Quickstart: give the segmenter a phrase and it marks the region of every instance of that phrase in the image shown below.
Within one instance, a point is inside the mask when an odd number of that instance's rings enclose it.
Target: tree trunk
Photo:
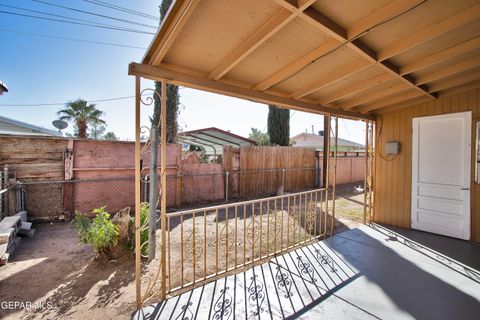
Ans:
[[[82,120],[77,120],[78,133],[78,137],[81,138],[87,138],[87,122]]]

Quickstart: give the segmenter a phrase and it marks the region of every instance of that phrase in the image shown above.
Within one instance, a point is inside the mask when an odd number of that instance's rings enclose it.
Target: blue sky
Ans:
[[[9,88],[9,92],[0,97],[0,114],[18,120],[53,129],[51,122],[56,118],[55,113],[63,106],[21,106],[11,107],[2,105],[21,104],[61,103],[81,98],[88,100],[97,100],[130,96],[134,95],[134,79],[127,74],[128,63],[132,61],[140,61],[146,49],[125,48],[55,39],[23,34],[32,33],[144,47],[148,47],[153,35],[124,32],[36,19],[0,13],[0,78]],[[245,136],[249,133],[252,126],[266,131],[267,106],[243,100],[203,92],[186,88],[180,88],[182,109],[179,118],[180,126],[185,130],[214,126]],[[155,33],[155,29],[128,24],[61,8],[30,0],[0,0],[0,11],[4,11],[32,15],[40,14],[7,7],[13,6],[91,21],[97,23],[120,26]],[[133,140],[134,136],[134,99],[126,99],[106,102],[97,102],[97,107],[106,113],[107,131],[113,131],[123,139]],[[125,13],[100,6],[81,0],[40,0],[42,1],[154,26],[159,23],[147,18]],[[300,112],[292,112],[291,125],[291,135],[311,130],[313,124],[315,131],[321,130],[323,125],[322,117]],[[142,0],[133,1],[119,0],[104,0],[106,2],[153,15],[158,15],[158,5],[160,1]],[[362,143],[364,139],[364,125],[360,122],[340,120],[340,137]],[[142,107],[142,125],[149,125],[148,117],[152,111],[152,107]],[[151,81],[143,81],[142,88],[151,87]]]

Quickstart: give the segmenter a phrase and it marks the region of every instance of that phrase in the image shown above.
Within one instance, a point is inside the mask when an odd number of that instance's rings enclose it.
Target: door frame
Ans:
[[[463,236],[459,239],[470,240],[471,236],[472,216],[472,178],[471,174],[472,166],[472,115],[472,111],[467,111],[465,112],[460,112],[437,115],[416,117],[412,117],[412,177],[411,186],[412,190],[411,199],[411,218],[410,227],[413,229],[416,211],[414,210],[418,185],[418,136],[416,138],[416,133],[418,134],[418,124],[423,120],[427,119],[431,120],[440,119],[458,118],[461,114],[467,122],[464,129],[466,140],[466,145],[464,157],[465,174],[468,178],[468,184],[466,183],[460,188],[467,188],[469,189],[462,192],[469,192],[469,198],[466,202],[468,209],[464,215],[462,220]],[[435,227],[433,227],[431,232],[435,232]],[[438,234],[444,235],[439,230]],[[417,161],[417,171],[415,164]]]

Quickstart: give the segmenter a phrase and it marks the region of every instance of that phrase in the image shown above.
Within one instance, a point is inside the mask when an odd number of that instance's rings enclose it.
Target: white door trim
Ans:
[[[411,226],[412,228],[468,240],[470,239],[471,217],[471,205],[470,201],[471,193],[471,144],[472,112],[464,112],[447,114],[434,116],[418,117],[412,119],[412,181]],[[440,225],[428,225],[428,228],[417,221],[418,213],[417,207],[418,201],[421,197],[419,194],[419,155],[418,151],[419,145],[419,124],[423,121],[433,121],[443,119],[458,119],[463,118],[465,122],[464,129],[464,138],[465,136],[463,151],[463,177],[461,185],[455,186],[455,191],[458,187],[458,193],[464,205],[462,214],[461,233],[457,233],[448,228],[443,227]],[[441,217],[442,213],[438,211],[433,213]],[[428,214],[428,210],[422,210]],[[450,201],[442,199],[448,203]],[[442,188],[440,184],[438,187]]]

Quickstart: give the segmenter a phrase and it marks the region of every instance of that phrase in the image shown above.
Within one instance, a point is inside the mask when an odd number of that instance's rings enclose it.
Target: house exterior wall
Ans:
[[[380,115],[377,119],[377,133],[378,141],[376,150],[375,179],[374,191],[375,195],[374,220],[379,223],[384,223],[401,227],[410,228],[411,222],[412,151],[412,118],[417,117],[428,116],[459,112],[472,111],[472,147],[471,200],[471,241],[480,242],[480,185],[475,184],[474,173],[474,162],[475,148],[474,143],[476,136],[474,128],[476,120],[480,120],[480,89],[474,89],[468,91],[440,98],[434,101],[419,104]],[[394,160],[383,159],[379,154],[379,149],[384,149],[386,141],[399,141],[401,145],[401,150]]]
[[[35,135],[46,136],[50,136],[52,135],[45,132],[41,132],[37,131],[24,127],[9,123],[0,120],[0,134],[19,135]]]
[[[315,136],[309,135],[301,134],[291,138],[291,140],[295,141],[294,147],[308,147],[323,148],[323,141],[324,137],[322,136]]]

